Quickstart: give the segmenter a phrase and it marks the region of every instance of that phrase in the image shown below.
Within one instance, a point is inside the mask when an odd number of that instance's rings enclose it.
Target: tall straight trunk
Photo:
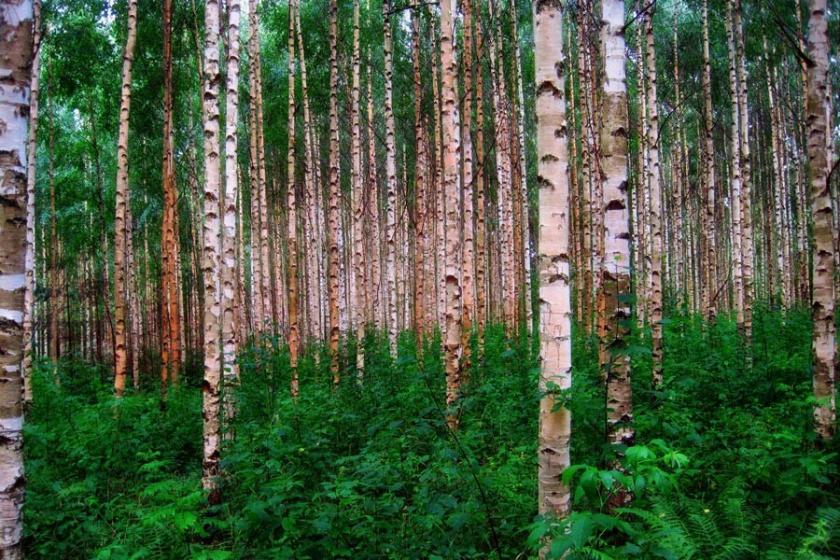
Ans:
[[[653,20],[654,12],[652,7],[644,19],[646,41],[648,118],[646,131],[648,152],[648,184],[650,197],[649,218],[652,246],[650,258],[650,292],[649,297],[652,343],[653,385],[658,386],[662,381],[662,307],[663,303],[662,280],[663,247],[662,224],[659,145],[660,145],[657,88],[657,77]]]
[[[456,9],[456,0],[441,0],[441,15],[440,52],[442,68],[442,116],[441,120],[443,136],[443,191],[445,202],[445,228],[446,234],[445,279],[446,301],[444,344],[446,383],[447,423],[452,429],[457,428],[458,416],[453,408],[459,398],[460,384],[461,331],[462,327],[461,304],[461,244],[460,187],[459,164],[460,144],[458,102],[457,71],[455,55],[455,38],[454,17]]]
[[[439,277],[437,273],[439,262],[437,250],[440,233],[438,229],[440,205],[439,201],[440,169],[440,145],[438,139],[439,126],[434,123],[439,123],[437,65],[432,57],[432,116],[425,119],[426,129],[426,150],[430,164],[427,182],[426,209],[427,226],[426,245],[426,255],[424,259],[426,266],[427,299],[426,304],[426,332],[432,332],[440,323],[439,313],[440,309],[438,296],[441,291],[439,287]],[[435,40],[430,36],[430,45]]]
[[[798,300],[797,290],[794,285],[795,269],[803,255],[797,242],[799,238],[799,228],[794,219],[793,207],[791,196],[796,196],[800,188],[798,184],[790,186],[790,176],[785,167],[788,160],[784,143],[785,127],[780,108],[782,95],[777,76],[775,66],[770,73],[771,77],[772,90],[778,94],[779,102],[771,111],[771,146],[776,146],[775,153],[778,157],[773,159],[778,167],[776,192],[779,208],[778,212],[782,230],[778,232],[779,255],[780,259],[778,274],[780,301],[784,307]],[[799,214],[801,217],[803,208],[799,207]],[[798,198],[795,206],[799,206]]]
[[[533,0],[535,54],[537,138],[540,229],[539,236],[541,357],[540,391],[543,396],[540,403],[538,488],[540,513],[565,518],[570,512],[570,489],[562,483],[561,476],[570,463],[571,414],[567,408],[557,401],[558,391],[571,387],[571,303],[569,255],[569,187],[567,173],[567,130],[565,102],[562,3],[553,1]]]
[[[236,256],[237,274],[237,288],[235,306],[237,313],[235,321],[238,329],[236,343],[238,347],[246,344],[249,332],[252,332],[252,319],[253,311],[250,306],[246,290],[244,228],[244,211],[243,194],[239,186],[241,182],[241,169],[237,164],[237,252]]]
[[[414,108],[414,136],[416,151],[414,184],[415,200],[414,225],[415,242],[414,265],[414,330],[419,342],[428,325],[425,325],[425,307],[424,300],[426,295],[425,260],[425,250],[427,231],[425,206],[426,202],[426,168],[428,164],[424,134],[424,122],[422,114],[421,48],[420,41],[420,14],[417,0],[413,0],[412,22],[412,49]],[[470,32],[467,24],[469,16],[468,5],[469,0],[465,1],[465,35]]]
[[[408,313],[411,307],[407,297],[410,286],[410,280],[407,272],[406,265],[410,252],[410,245],[408,241],[408,230],[407,175],[406,154],[405,145],[403,145],[402,156],[401,188],[398,192],[397,210],[397,225],[398,229],[397,238],[397,253],[398,257],[397,266],[397,283],[398,333],[409,328]]]
[[[25,269],[25,288],[23,316],[23,358],[20,372],[23,385],[23,406],[29,406],[32,401],[31,379],[34,349],[33,340],[33,326],[35,315],[35,245],[35,226],[36,168],[37,161],[36,154],[39,110],[41,41],[41,0],[32,0],[32,59],[29,110],[29,126],[26,157],[27,172],[26,181],[26,221],[24,271]]]
[[[354,317],[353,322],[357,340],[356,365],[359,372],[364,371],[364,351],[363,347],[367,305],[366,294],[364,219],[365,214],[362,169],[360,116],[360,72],[361,58],[359,37],[360,33],[359,19],[360,15],[359,0],[353,0],[353,52],[351,124],[351,181],[352,203],[352,230],[354,285],[353,303]]]
[[[749,138],[749,118],[743,25],[742,20],[742,7],[741,0],[735,0],[733,29],[736,49],[738,56],[737,77],[738,81],[738,96],[740,156],[739,164],[741,168],[742,189],[740,195],[740,215],[743,286],[743,329],[746,340],[751,340],[752,334],[753,271],[754,251],[751,203],[752,181],[751,160]]]
[[[272,170],[271,189],[266,191],[267,201],[266,211],[270,213],[269,246],[269,253],[272,265],[272,304],[274,308],[274,324],[273,333],[279,338],[285,337],[288,332],[284,329],[288,323],[286,294],[288,290],[286,274],[288,269],[287,255],[288,243],[283,243],[284,239],[283,233],[286,226],[286,208],[280,202],[281,198],[280,189],[280,180],[275,178],[279,175]]]
[[[520,212],[522,255],[522,261],[516,266],[521,266],[520,280],[524,294],[525,322],[525,332],[530,332],[533,320],[532,313],[531,265],[532,249],[530,230],[530,209],[528,190],[527,148],[525,140],[525,105],[522,67],[518,28],[518,17],[514,2],[512,5],[512,13],[515,47],[515,74],[517,86],[517,119],[518,163],[520,180],[518,192]]]
[[[115,305],[115,376],[114,385],[116,396],[122,396],[125,387],[127,366],[126,329],[126,296],[130,288],[127,284],[126,273],[126,209],[128,197],[128,149],[129,117],[131,97],[131,77],[136,37],[137,0],[130,0],[128,7],[128,31],[123,59],[121,95],[117,154],[116,205],[115,230],[115,291],[114,295]]]
[[[3,372],[3,382],[0,386],[0,494],[0,557],[11,560],[22,559],[22,510],[25,486],[22,446],[23,413],[21,403],[22,380],[20,367],[24,352],[23,328],[26,279],[27,227],[27,148],[33,50],[33,23],[37,23],[40,6],[34,6],[30,0],[1,0],[0,5],[0,53],[0,73],[3,77],[3,86],[0,91],[0,177],[4,178],[0,186],[0,255],[2,266],[0,272],[0,345],[0,366]]]
[[[810,289],[808,267],[812,260],[809,254],[812,248],[810,243],[809,226],[813,227],[808,209],[809,205],[807,179],[801,157],[803,153],[802,145],[797,142],[797,146],[783,152],[786,161],[790,161],[790,165],[784,168],[792,167],[794,169],[793,178],[786,179],[793,182],[793,189],[796,199],[796,213],[791,206],[790,210],[792,217],[796,215],[797,231],[797,243],[796,252],[798,256],[792,272],[791,285],[792,292],[796,294],[799,301],[805,302],[809,300]],[[783,110],[780,102],[778,109],[783,138],[788,139],[788,127],[797,130],[797,123],[787,123],[794,116]],[[793,96],[787,91],[786,80],[782,80],[781,85],[785,88],[780,95],[780,99],[787,99]],[[802,120],[807,121],[807,117],[799,120],[801,125]],[[830,130],[827,119],[826,130]],[[807,151],[807,139],[805,145]],[[789,144],[785,143],[786,149]],[[827,161],[828,168],[831,168]]]
[[[379,331],[384,323],[382,319],[382,293],[381,268],[382,262],[381,253],[379,192],[376,157],[373,94],[371,73],[369,69],[367,87],[367,104],[368,156],[367,166],[368,170],[368,187],[367,191],[370,197],[368,204],[368,218],[370,225],[369,245],[370,249],[370,276],[368,300],[371,307],[370,311],[376,328]],[[418,150],[426,147],[418,145]],[[369,63],[368,68],[372,68]]]
[[[603,312],[603,302],[601,295],[599,271],[603,260],[604,244],[601,168],[598,132],[601,118],[599,102],[599,85],[600,75],[597,65],[597,52],[593,45],[594,41],[588,38],[594,35],[591,30],[586,29],[586,41],[582,50],[587,86],[585,93],[581,96],[584,104],[587,108],[584,124],[586,128],[585,137],[588,145],[590,168],[589,182],[591,195],[590,202],[591,230],[591,264],[592,294],[595,307],[589,314],[595,316],[597,329],[602,330],[606,318]],[[592,6],[586,5],[584,21],[587,29],[594,20],[592,16]]]
[[[339,263],[339,316],[340,332],[349,332],[350,326],[351,311],[349,307],[352,302],[351,287],[353,279],[348,273],[351,269],[350,258],[351,241],[348,235],[348,223],[350,211],[347,207],[353,202],[342,195],[341,188],[340,167],[339,170],[339,226],[338,245],[340,258]]]
[[[320,338],[323,334],[323,330],[320,311],[320,301],[322,292],[319,288],[322,274],[322,247],[319,241],[319,236],[322,213],[319,194],[321,189],[319,167],[320,152],[317,148],[310,112],[306,64],[300,17],[300,9],[295,9],[295,28],[297,40],[298,59],[300,64],[304,123],[305,155],[305,178],[306,192],[305,197],[307,231],[308,277],[309,306],[308,306],[310,333]]]
[[[221,329],[221,306],[219,290],[220,270],[219,254],[220,250],[220,236],[219,205],[221,177],[220,159],[219,84],[220,80],[219,57],[219,39],[220,21],[218,0],[205,0],[205,31],[203,101],[204,120],[204,165],[205,171],[204,192],[203,251],[202,266],[205,298],[203,319],[204,337],[203,429],[203,468],[202,485],[210,494],[211,502],[218,501],[218,479],[220,472],[220,437],[221,433],[220,404],[221,361],[220,357]]]
[[[635,433],[632,424],[632,392],[630,380],[630,359],[626,351],[631,311],[628,297],[630,293],[630,246],[627,183],[628,150],[627,133],[629,126],[625,71],[624,0],[605,0],[602,5],[602,17],[601,40],[603,45],[605,77],[603,85],[603,123],[600,132],[602,154],[605,255],[600,268],[603,309],[606,316],[601,339],[601,362],[607,390],[607,440],[614,445],[632,445]],[[654,367],[654,382],[656,383],[656,371]]]
[[[339,373],[338,350],[340,333],[339,318],[339,227],[339,152],[338,109],[338,73],[337,50],[338,33],[337,26],[337,0],[329,0],[330,78],[329,152],[329,158],[328,265],[329,333],[330,367],[335,385],[339,382]]]
[[[463,115],[461,125],[462,149],[463,243],[462,272],[461,276],[462,284],[462,369],[468,368],[470,360],[469,338],[475,313],[474,308],[475,304],[474,205],[473,191],[474,187],[472,133],[471,129],[472,113],[473,52],[472,37],[472,11],[471,0],[463,0],[463,37],[462,68],[464,73],[463,98]]]
[[[742,181],[740,159],[740,136],[741,130],[739,122],[738,97],[737,62],[736,45],[733,26],[733,10],[732,3],[727,3],[726,27],[729,56],[729,86],[732,105],[731,148],[730,182],[732,227],[732,250],[733,283],[737,321],[739,329],[744,329],[744,293],[742,264],[741,207],[741,199]]]
[[[569,150],[569,170],[570,204],[571,208],[570,217],[570,251],[572,256],[571,267],[574,272],[575,314],[578,321],[582,320],[584,313],[583,307],[584,299],[583,295],[585,271],[583,256],[583,238],[581,194],[578,170],[578,153],[577,142],[579,137],[576,113],[576,99],[574,74],[570,74],[567,86],[568,94],[567,110],[569,117],[569,135],[567,143]],[[568,31],[564,33],[565,48],[569,58],[569,67],[576,67],[572,48],[573,32],[570,25]]]
[[[581,122],[580,126],[582,159],[582,175],[581,198],[583,241],[582,261],[583,265],[581,272],[584,279],[582,283],[583,303],[582,308],[583,314],[581,320],[584,332],[591,333],[591,328],[593,305],[593,273],[592,264],[593,230],[592,224],[593,214],[591,210],[592,180],[592,145],[588,126],[590,109],[588,101],[590,97],[587,91],[590,85],[587,70],[585,45],[586,41],[584,32],[585,26],[584,10],[579,10],[577,27],[579,44],[577,60],[577,70],[579,89],[579,102],[581,113]]]
[[[475,137],[475,156],[477,164],[475,170],[475,205],[476,209],[475,226],[475,252],[476,256],[475,273],[476,298],[475,302],[476,316],[479,334],[483,333],[487,317],[487,239],[485,197],[484,104],[483,94],[484,84],[482,59],[484,54],[482,29],[480,17],[474,17],[474,32],[476,51],[476,81],[475,94],[476,114]]]
[[[50,296],[49,301],[49,359],[56,363],[60,357],[60,332],[59,328],[61,292],[61,285],[59,279],[59,262],[56,202],[56,190],[54,164],[55,158],[55,130],[54,119],[52,116],[49,121],[48,172],[50,217],[49,238],[49,266],[48,283]]]
[[[813,386],[814,396],[817,401],[814,412],[816,434],[823,440],[831,439],[835,432],[835,371],[836,349],[834,315],[835,295],[834,291],[833,218],[828,178],[827,121],[826,95],[828,66],[827,6],[825,0],[809,0],[808,47],[807,93],[806,104],[809,173],[813,230],[813,290],[812,299],[814,368],[813,373]]]
[[[127,291],[126,295],[127,313],[127,348],[131,363],[130,370],[132,374],[133,385],[135,389],[139,388],[139,338],[138,334],[139,326],[138,320],[137,289],[135,271],[135,259],[133,245],[133,216],[131,204],[130,189],[128,189],[126,200],[126,283]],[[71,328],[69,298],[65,298],[65,306],[68,316],[68,332]],[[65,280],[68,271],[64,270]]]
[[[687,254],[686,241],[688,234],[684,227],[687,221],[686,212],[688,191],[687,174],[684,169],[688,159],[685,153],[685,114],[683,104],[679,58],[679,41],[677,11],[673,16],[673,76],[675,103],[678,112],[675,116],[674,143],[672,149],[674,153],[675,183],[673,189],[675,220],[675,244],[676,258],[675,269],[676,273],[675,286],[676,302],[686,308],[690,300],[688,278],[686,267]]]
[[[260,26],[258,6],[256,3],[250,12],[251,24],[251,43],[252,50],[251,63],[253,67],[254,93],[255,105],[253,109],[253,115],[256,125],[255,133],[256,147],[255,153],[258,193],[259,234],[258,245],[259,258],[261,262],[260,291],[262,299],[263,322],[260,326],[260,332],[267,328],[271,329],[276,325],[277,319],[276,295],[272,290],[272,284],[273,270],[271,265],[270,236],[270,214],[267,199],[267,181],[264,138],[262,80],[259,30]]]
[[[296,156],[295,149],[295,114],[296,110],[295,89],[295,77],[296,73],[295,56],[295,15],[299,8],[296,0],[291,0],[289,7],[288,40],[289,63],[288,92],[288,121],[287,134],[288,138],[287,161],[287,181],[288,277],[287,284],[288,306],[288,341],[292,376],[290,388],[292,396],[297,397],[299,393],[299,381],[297,367],[300,342],[298,307],[298,258],[297,235],[297,209],[295,171]]]
[[[262,264],[260,237],[261,226],[260,199],[260,181],[258,147],[258,134],[259,120],[256,114],[259,109],[258,99],[257,62],[259,55],[259,32],[257,18],[257,5],[249,6],[249,100],[250,106],[249,129],[249,155],[250,161],[249,172],[250,194],[250,225],[252,305],[254,320],[254,333],[259,335],[263,330],[266,319],[270,312],[264,305],[263,286],[263,275],[267,273]]]
[[[778,292],[778,300],[783,308],[788,304],[784,286],[788,283],[783,280],[787,277],[786,270],[785,249],[786,242],[785,237],[784,214],[786,195],[784,187],[782,164],[777,132],[778,126],[776,110],[775,87],[774,73],[771,69],[766,37],[763,41],[763,48],[766,74],[770,125],[770,139],[772,158],[772,183],[774,196],[773,207],[774,226],[772,232],[768,232],[771,237],[771,245],[775,258],[773,264],[768,264],[768,275],[771,287],[776,286],[770,292],[771,301],[776,301]]]
[[[178,378],[181,352],[180,337],[180,329],[179,285],[177,279],[177,231],[176,227],[177,205],[177,191],[175,183],[175,171],[173,137],[173,110],[172,45],[171,41],[172,23],[172,0],[164,0],[163,9],[164,104],[163,143],[164,144],[162,176],[163,180],[164,202],[161,243],[162,269],[161,276],[163,308],[163,343],[161,379],[163,387],[170,382],[176,383]]]
[[[396,356],[396,345],[398,330],[396,271],[396,164],[395,129],[392,95],[393,64],[392,55],[392,39],[390,9],[390,0],[386,0],[383,4],[384,43],[383,47],[385,70],[385,99],[384,106],[386,125],[386,173],[387,189],[386,212],[386,230],[385,234],[387,250],[386,259],[388,326],[388,331],[391,353]]]
[[[634,246],[637,271],[635,282],[635,288],[637,304],[637,312],[636,316],[638,323],[642,326],[648,319],[649,271],[649,240],[648,227],[649,223],[647,211],[648,205],[649,153],[646,126],[648,115],[647,83],[645,79],[645,67],[646,57],[641,55],[646,49],[644,38],[644,26],[639,24],[636,28],[636,41],[640,55],[636,67],[636,81],[639,92],[639,115],[637,176],[634,186],[634,205],[633,203],[635,241]]]
[[[501,292],[499,299],[503,310],[502,317],[507,328],[512,330],[516,325],[516,288],[515,259],[514,194],[511,162],[510,105],[505,86],[505,76],[500,33],[491,33],[490,62],[493,104],[495,121],[495,154],[498,188],[497,192],[500,239],[497,247],[500,252]],[[491,18],[495,2],[490,2]],[[496,21],[494,25],[498,31],[499,25]]]
[[[701,83],[703,102],[703,124],[702,128],[703,148],[702,154],[703,184],[705,199],[702,229],[704,250],[703,265],[702,312],[709,319],[713,319],[716,313],[715,296],[717,289],[717,268],[715,204],[715,160],[713,130],[713,116],[711,86],[711,71],[708,16],[708,0],[703,0],[702,9],[703,59],[703,69],[701,79]]]
[[[225,419],[228,424],[232,421],[235,414],[233,403],[233,392],[238,381],[239,371],[237,360],[238,340],[238,322],[241,318],[237,308],[239,290],[240,286],[239,282],[237,260],[237,227],[238,223],[237,206],[239,195],[239,183],[237,157],[238,145],[237,127],[238,123],[238,104],[241,6],[239,0],[228,0],[226,96],[225,119],[225,152],[222,254],[222,290],[221,294],[222,322],[221,328],[223,355],[223,373],[225,413]]]
[[[433,123],[434,123],[433,134],[430,134],[434,148],[434,176],[431,201],[434,211],[434,271],[435,321],[436,325],[443,325],[445,310],[444,268],[445,250],[444,208],[442,184],[442,155],[441,96],[439,74],[440,59],[438,50],[432,47],[431,62],[432,67]],[[431,45],[439,45],[439,38],[436,32],[437,19],[433,14],[432,23],[429,27],[429,40]]]

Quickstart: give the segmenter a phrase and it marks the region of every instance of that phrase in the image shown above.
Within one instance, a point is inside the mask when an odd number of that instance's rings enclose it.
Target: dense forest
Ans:
[[[835,404],[840,286],[840,4],[835,0],[0,0],[0,559],[262,559],[289,558],[807,560],[840,558],[840,461]]]

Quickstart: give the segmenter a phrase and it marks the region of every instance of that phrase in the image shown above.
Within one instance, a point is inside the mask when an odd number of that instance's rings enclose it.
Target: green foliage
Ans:
[[[301,395],[297,401],[290,399],[288,351],[271,336],[241,353],[241,384],[235,396],[239,410],[223,453],[223,502],[209,507],[200,489],[201,421],[199,388],[189,371],[183,389],[172,391],[162,409],[154,378],[144,379],[143,391],[113,400],[107,370],[69,361],[58,365],[59,386],[49,364],[42,364],[35,378],[35,403],[26,420],[27,473],[26,548],[31,558],[303,558],[507,558],[535,556],[550,536],[549,557],[572,559],[824,559],[840,555],[840,514],[836,447],[817,448],[812,434],[809,367],[810,328],[807,312],[782,313],[760,309],[756,314],[754,345],[744,348],[733,321],[723,316],[712,327],[693,317],[675,317],[665,325],[665,384],[652,391],[645,330],[633,334],[634,386],[636,445],[616,450],[604,445],[604,398],[594,340],[574,337],[575,375],[572,389],[560,395],[573,411],[573,465],[563,476],[573,489],[574,513],[566,521],[536,518],[537,364],[527,339],[508,340],[501,326],[489,326],[482,345],[472,339],[472,364],[458,411],[462,426],[456,435],[447,429],[439,332],[423,342],[420,353],[410,332],[401,335],[397,359],[391,360],[383,333],[366,332],[364,377],[355,370],[355,335],[341,346],[341,384],[333,389],[325,347],[309,347],[300,362]],[[610,499],[629,491],[632,503],[617,505]]]
[[[200,394],[192,390],[170,392],[165,410],[161,408],[158,393],[138,394],[119,400],[112,398],[110,384],[101,382],[96,370],[73,363],[62,363],[59,385],[50,367],[42,367],[35,372],[33,383],[36,399],[27,419],[25,431],[27,487],[26,545],[30,557],[120,559],[158,557],[200,557],[204,547],[193,541],[205,533],[199,518],[205,500],[200,488],[200,466],[195,459],[201,452]]]
[[[534,552],[552,536],[548,557],[572,559],[662,558],[666,559],[837,558],[840,535],[837,524],[840,494],[835,490],[838,478],[836,446],[818,450],[811,425],[810,378],[810,322],[806,310],[780,313],[760,308],[756,311],[753,346],[745,349],[732,318],[721,317],[711,326],[694,317],[676,317],[666,322],[665,384],[656,390],[650,390],[650,363],[643,354],[633,356],[636,440],[645,443],[624,449],[620,468],[614,468],[615,451],[599,446],[603,433],[597,433],[597,419],[587,417],[603,402],[603,390],[598,377],[593,340],[576,340],[576,364],[583,355],[586,366],[576,369],[572,401],[574,415],[573,458],[577,463],[565,471],[564,479],[572,484],[575,512],[566,520],[540,519],[533,525],[529,541]],[[610,508],[610,499],[619,489],[630,491],[634,499],[629,507]],[[643,346],[647,332],[638,332],[629,347]]]

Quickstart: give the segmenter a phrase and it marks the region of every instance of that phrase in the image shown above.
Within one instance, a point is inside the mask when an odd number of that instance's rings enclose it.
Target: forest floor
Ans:
[[[811,428],[810,323],[807,313],[757,310],[752,348],[745,348],[731,319],[721,318],[711,327],[694,317],[676,317],[665,322],[665,386],[650,390],[650,358],[643,334],[628,348],[634,364],[635,446],[621,451],[622,468],[614,471],[615,451],[604,445],[605,401],[593,339],[574,338],[574,386],[568,398],[573,414],[572,481],[575,507],[570,526],[539,520],[536,515],[538,364],[534,350],[525,340],[507,340],[499,327],[488,328],[482,353],[477,352],[460,407],[461,426],[457,434],[447,430],[443,405],[444,381],[438,341],[429,342],[421,365],[409,334],[400,339],[398,360],[388,359],[386,341],[372,335],[366,341],[366,370],[362,383],[348,364],[338,389],[331,386],[326,356],[307,355],[300,364],[301,397],[290,399],[288,355],[271,341],[243,353],[233,439],[224,446],[222,504],[208,507],[200,487],[202,437],[200,367],[186,367],[181,387],[170,391],[163,407],[154,375],[145,380],[143,389],[116,401],[107,369],[72,360],[40,365],[34,380],[34,402],[25,427],[26,476],[25,543],[28,558],[62,559],[395,558],[535,558],[543,535],[554,534],[552,555],[573,558],[709,559],[724,558],[840,558],[840,491],[837,446],[819,450]],[[621,487],[632,489],[635,500],[629,507],[608,513],[608,496]]]

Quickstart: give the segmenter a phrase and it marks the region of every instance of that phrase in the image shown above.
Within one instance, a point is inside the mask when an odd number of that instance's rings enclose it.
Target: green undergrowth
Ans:
[[[40,365],[34,379],[35,399],[25,429],[27,487],[25,542],[28,557],[124,559],[517,558],[535,557],[550,535],[553,539],[548,557],[701,559],[712,558],[836,558],[840,552],[840,506],[836,448],[817,446],[811,431],[810,366],[810,325],[807,313],[757,310],[752,348],[745,348],[732,320],[723,316],[711,327],[693,316],[665,321],[665,384],[652,391],[646,331],[636,332],[627,350],[633,359],[636,445],[619,451],[604,446],[604,398],[593,339],[575,336],[575,383],[568,396],[573,411],[572,468],[565,473],[574,493],[574,514],[564,523],[538,518],[536,510],[538,363],[527,339],[508,340],[499,326],[489,328],[481,353],[474,340],[456,434],[447,429],[439,338],[427,341],[419,354],[409,332],[401,337],[396,361],[388,356],[386,339],[374,333],[366,336],[364,377],[354,369],[354,336],[341,348],[341,383],[333,388],[326,349],[311,347],[300,362],[301,395],[295,402],[289,395],[289,354],[271,338],[250,347],[240,355],[241,383],[235,394],[238,412],[223,451],[222,503],[209,507],[200,488],[202,442],[200,369],[188,367],[181,387],[169,392],[163,405],[152,374],[139,392],[114,400],[106,369],[71,361]],[[606,505],[617,491],[632,491],[633,501],[618,509]]]

